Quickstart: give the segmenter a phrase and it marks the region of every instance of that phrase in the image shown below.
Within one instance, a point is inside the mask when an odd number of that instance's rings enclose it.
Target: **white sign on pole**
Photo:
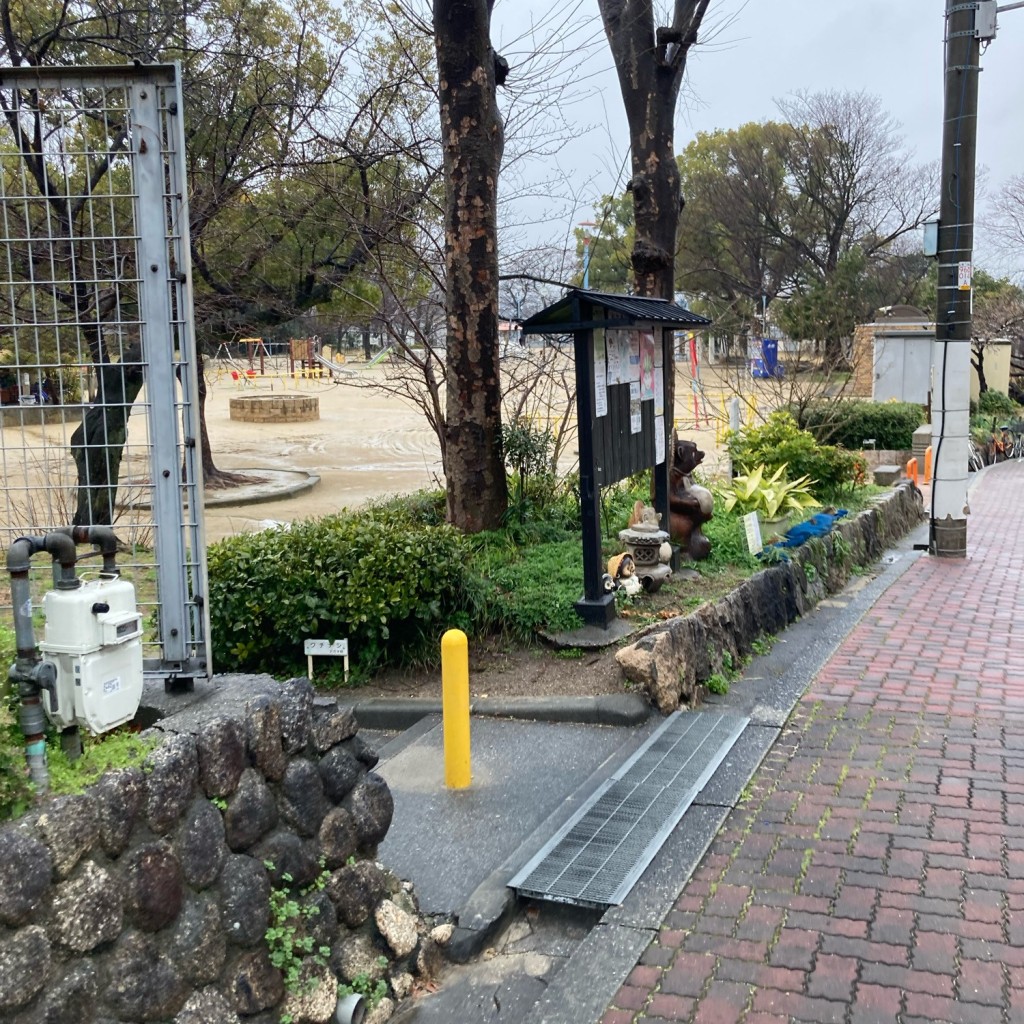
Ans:
[[[763,549],[763,544],[758,516],[757,512],[752,512],[745,515],[743,519],[748,547],[751,554],[759,554]]]
[[[958,263],[958,290],[970,291],[972,286],[972,263],[969,261],[962,261]]]
[[[304,652],[307,657],[307,669],[308,677],[311,681],[313,677],[313,656],[339,656],[344,658],[344,674],[346,683],[348,682],[349,670],[349,652],[347,639],[334,640],[324,639],[306,639],[304,643]]]

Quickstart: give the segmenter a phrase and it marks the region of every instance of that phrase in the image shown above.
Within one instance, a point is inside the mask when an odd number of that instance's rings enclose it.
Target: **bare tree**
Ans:
[[[992,215],[989,222],[989,228],[1001,253],[1005,256],[1014,274],[1019,275],[1024,274],[1024,174],[1009,179],[997,193],[992,203]]]
[[[865,93],[804,93],[777,103],[793,130],[788,148],[787,173],[791,183],[791,206],[785,218],[765,217],[768,229],[794,247],[805,271],[794,287],[798,294],[814,288],[829,290],[831,279],[841,272],[841,262],[856,248],[867,261],[889,249],[900,237],[920,226],[936,207],[937,178],[935,165],[917,165],[906,150],[896,121],[883,110],[880,98]],[[825,336],[826,357],[836,362],[842,361],[841,336]]]

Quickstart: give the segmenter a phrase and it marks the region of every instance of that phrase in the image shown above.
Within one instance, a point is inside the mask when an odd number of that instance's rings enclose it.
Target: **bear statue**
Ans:
[[[683,551],[693,562],[707,559],[711,549],[711,542],[702,532],[701,526],[712,518],[714,501],[712,493],[708,489],[693,482],[692,474],[706,456],[693,441],[676,438],[673,464],[670,472],[669,489],[670,533],[673,540],[679,543]]]

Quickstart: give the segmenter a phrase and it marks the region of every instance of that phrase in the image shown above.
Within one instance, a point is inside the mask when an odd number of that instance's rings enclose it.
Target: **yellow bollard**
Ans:
[[[932,465],[933,453],[932,446],[928,446],[925,450],[924,457],[924,483],[926,484],[930,483],[932,474]]]
[[[906,474],[916,487],[918,485],[918,466],[916,457],[912,457],[906,464]]]
[[[443,728],[446,787],[454,789],[468,788],[471,781],[468,641],[465,633],[457,629],[449,629],[443,636],[441,642],[443,705]]]

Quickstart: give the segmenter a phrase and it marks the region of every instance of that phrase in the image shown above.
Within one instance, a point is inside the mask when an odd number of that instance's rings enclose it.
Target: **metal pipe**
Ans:
[[[349,993],[340,997],[337,1003],[334,1015],[332,1019],[332,1024],[362,1024],[365,1014],[365,1002],[363,996],[358,993]]]
[[[9,669],[8,678],[17,685],[20,700],[19,723],[25,739],[26,761],[37,796],[46,795],[49,787],[45,742],[46,719],[41,701],[41,690],[50,693],[51,710],[57,710],[56,669],[52,663],[43,661],[38,654],[32,620],[32,605],[29,573],[32,557],[39,552],[49,553],[53,561],[53,577],[56,588],[66,590],[81,586],[75,571],[77,556],[75,541],[68,531],[51,531],[44,536],[30,536],[17,538],[8,550],[7,560],[13,609],[16,646],[16,663]]]
[[[119,575],[119,570],[116,565],[116,556],[118,541],[113,529],[109,526],[74,526],[57,528],[54,532],[69,536],[76,544],[90,543],[100,548],[103,558],[103,570],[104,574]]]

